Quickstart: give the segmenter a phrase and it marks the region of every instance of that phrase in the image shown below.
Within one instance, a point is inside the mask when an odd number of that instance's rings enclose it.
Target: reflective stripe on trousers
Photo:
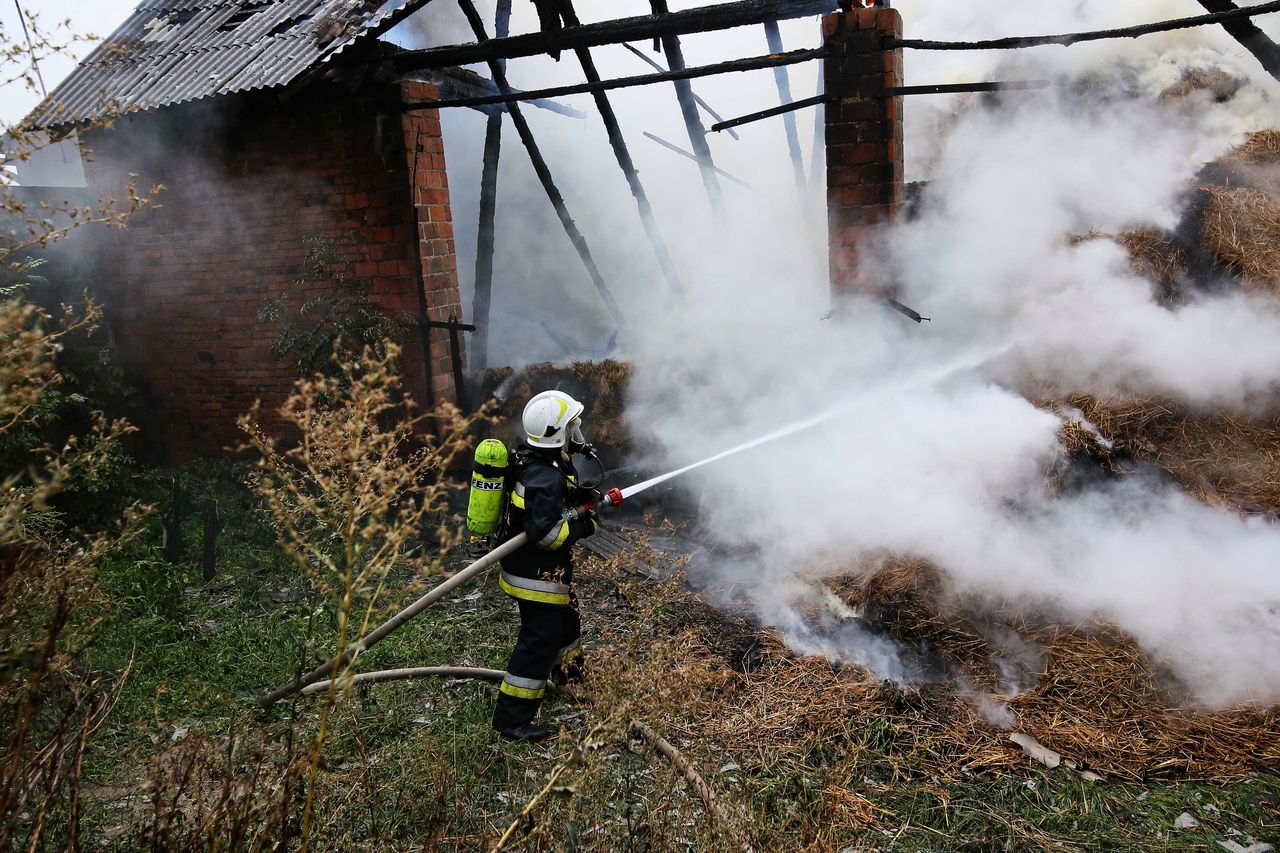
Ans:
[[[579,637],[569,644],[561,648],[555,660],[555,664],[561,664],[578,657],[582,655],[581,640]]]
[[[501,692],[517,698],[528,699],[541,699],[545,693],[546,679],[534,679],[515,676],[507,672],[499,688]]]
[[[502,570],[499,576],[499,584],[503,591],[515,598],[553,605],[568,606],[570,602],[570,589],[569,585],[542,580],[519,577]]]

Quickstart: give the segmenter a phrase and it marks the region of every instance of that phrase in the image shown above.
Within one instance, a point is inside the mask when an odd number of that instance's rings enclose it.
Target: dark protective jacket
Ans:
[[[508,539],[523,531],[528,535],[529,543],[502,560],[503,571],[524,578],[564,578],[563,583],[571,580],[571,546],[580,539],[594,534],[596,522],[589,517],[571,521],[565,518],[566,511],[590,499],[592,495],[577,487],[575,470],[571,461],[558,451],[549,452],[524,445],[517,450],[515,472],[508,505],[506,535]]]

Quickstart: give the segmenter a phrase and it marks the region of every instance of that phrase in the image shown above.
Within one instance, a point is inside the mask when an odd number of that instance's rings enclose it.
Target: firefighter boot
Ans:
[[[551,728],[535,723],[529,723],[511,728],[498,730],[498,734],[505,739],[517,742],[535,742],[543,740],[550,736],[553,732]]]

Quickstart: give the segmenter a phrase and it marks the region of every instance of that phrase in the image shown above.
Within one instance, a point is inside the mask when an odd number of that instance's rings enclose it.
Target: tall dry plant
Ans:
[[[61,448],[44,446],[29,456],[29,464],[19,471],[0,471],[0,740],[5,746],[0,765],[0,849],[41,849],[61,842],[77,850],[80,840],[80,773],[90,738],[109,713],[124,675],[86,672],[77,662],[78,651],[93,634],[99,597],[93,571],[103,557],[139,531],[144,509],[134,505],[112,530],[90,532],[68,529],[55,509],[54,498],[73,478],[91,476],[109,462],[113,444],[133,429],[125,421],[108,421],[99,415],[88,435],[70,438]],[[95,307],[78,320],[68,315],[55,331],[52,317],[35,307],[12,299],[0,303],[0,442],[29,426],[41,399],[62,381],[54,362],[63,338],[91,327],[99,317]],[[66,836],[49,840],[47,832]]]
[[[334,375],[317,375],[299,382],[279,413],[281,422],[294,434],[286,445],[264,431],[258,406],[239,421],[261,459],[249,484],[267,506],[280,543],[319,594],[331,601],[336,628],[335,646],[323,655],[336,661],[320,708],[318,728],[312,743],[302,827],[302,850],[307,847],[317,775],[332,709],[345,691],[345,679],[361,650],[350,645],[403,600],[402,588],[388,589],[397,568],[404,570],[414,587],[441,570],[444,557],[460,538],[446,517],[451,462],[466,447],[469,422],[447,404],[431,414],[417,413],[394,368],[400,349],[389,341],[381,354],[368,347],[355,359],[340,360]],[[435,526],[433,548],[418,556],[407,552],[428,524]]]

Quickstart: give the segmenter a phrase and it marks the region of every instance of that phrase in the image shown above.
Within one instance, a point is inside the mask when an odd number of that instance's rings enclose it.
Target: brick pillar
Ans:
[[[417,240],[417,259],[421,277],[422,292],[418,304],[431,321],[463,320],[458,281],[452,218],[439,111],[432,109],[402,113],[401,121],[410,179]],[[458,402],[458,397],[454,384],[451,338],[448,330],[432,328],[427,335],[430,342],[427,366],[430,372],[435,398]],[[438,90],[434,85],[415,81],[401,83],[401,102],[415,102],[438,98]],[[465,350],[465,335],[460,332],[457,336],[461,349]],[[465,351],[460,356],[465,364]]]
[[[902,19],[897,9],[867,8],[827,15],[821,21],[827,56],[824,61],[825,91],[834,99],[825,109],[830,279],[833,294],[856,293],[891,295],[891,283],[875,279],[865,268],[867,246],[876,236],[877,229],[897,218],[904,203],[902,96],[887,98],[880,95],[885,87],[903,85],[902,49],[887,51],[882,48],[884,38],[902,36]]]

